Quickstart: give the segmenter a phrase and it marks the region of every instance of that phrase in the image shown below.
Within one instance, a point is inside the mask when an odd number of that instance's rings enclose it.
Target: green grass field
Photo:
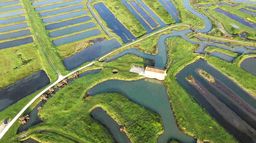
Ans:
[[[144,0],[144,3],[148,5],[155,13],[163,19],[166,24],[170,24],[175,23],[175,22],[169,14],[159,2],[158,0]]]
[[[29,44],[29,45],[22,46],[14,48],[10,48],[2,50],[0,50],[1,59],[0,62],[0,68],[1,72],[0,75],[0,79],[2,79],[0,84],[0,88],[3,88],[13,83],[18,80],[20,80],[25,77],[41,69],[42,69],[41,61],[38,48],[34,45],[33,44]]]
[[[40,56],[41,56],[47,59],[47,65],[51,67],[54,72],[66,73],[66,70],[62,63],[62,62],[59,56],[58,56],[56,48],[54,48],[48,36],[40,17],[39,16],[32,6],[30,1],[28,0],[22,0],[22,1],[27,12],[28,13],[29,23],[32,29],[32,33],[34,36],[35,41],[38,45],[40,52]]]

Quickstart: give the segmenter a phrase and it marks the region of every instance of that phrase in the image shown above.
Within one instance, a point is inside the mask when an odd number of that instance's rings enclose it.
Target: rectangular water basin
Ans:
[[[57,30],[49,33],[50,37],[57,37],[69,34],[76,32],[82,31],[88,29],[95,27],[96,25],[95,23],[89,22],[91,23],[87,23],[71,27],[70,27],[63,29]]]
[[[20,5],[15,5],[13,6],[12,6],[0,8],[0,12],[5,12],[17,9],[20,9],[24,8]]]
[[[144,20],[146,20],[149,25],[150,23],[150,26],[154,28],[157,27],[157,23],[152,19],[153,18],[149,16],[144,10],[144,9],[141,8],[136,2],[132,1],[130,3],[133,7],[134,8],[135,8],[138,13],[142,16]]]
[[[14,17],[3,20],[0,20],[0,24],[4,24],[2,25],[6,24],[9,24],[14,23],[21,22],[26,20],[25,16],[20,16],[18,17]]]
[[[65,59],[64,60],[64,64],[66,68],[66,69],[71,70],[76,68],[82,65],[83,63],[88,62],[95,60],[112,51],[122,46],[121,45],[116,39],[115,39],[111,39],[113,40],[106,40],[99,42],[97,42],[91,46],[86,48],[80,52],[72,56]]]
[[[91,20],[92,19],[88,16],[84,16],[86,17],[81,17],[73,19],[72,19],[65,21],[64,21],[57,23],[47,25],[46,28],[47,30],[51,30],[67,26],[76,24],[84,22]]]
[[[26,36],[30,35],[30,33],[31,35],[30,30],[21,30],[23,31],[11,32],[13,33],[0,34],[0,40],[5,40],[19,37]]]
[[[46,10],[53,10],[53,9],[62,7],[69,6],[75,4],[80,3],[83,1],[81,0],[72,0],[74,1],[69,1],[67,2],[54,4],[41,7],[38,7],[34,9],[39,12]]]
[[[108,27],[112,29],[117,35],[121,37],[121,38],[125,43],[130,42],[136,39],[131,33],[130,31],[126,29],[126,27],[121,24],[123,23],[120,23],[107,7],[102,3],[97,3],[99,4],[94,5],[95,8],[98,12],[103,20],[107,23]]]
[[[0,1],[0,6],[2,7],[11,5],[18,4],[20,2],[16,0],[12,0],[14,1]]]
[[[84,15],[88,14],[87,13],[87,12],[83,10],[81,11],[74,12],[68,13],[66,13],[62,15],[59,15],[43,19],[43,22],[48,24],[51,23],[57,22],[60,21],[67,19],[73,18],[74,17],[78,17]]]
[[[95,36],[100,34],[101,32],[100,30],[96,29],[97,30],[92,30],[83,32],[78,34],[65,37],[55,40],[53,40],[53,44],[56,46],[64,45],[65,44],[70,43],[81,40],[91,37]]]
[[[16,11],[12,11],[4,13],[2,13],[0,14],[0,18],[4,18],[13,16],[17,15],[21,15],[25,13],[24,12],[23,10],[18,10]]]
[[[33,42],[33,38],[31,37],[26,37],[28,38],[19,39],[11,41],[0,43],[0,49],[2,49],[14,47],[26,44],[31,43]]]
[[[2,27],[0,27],[0,32],[4,32],[16,30],[26,28],[29,26],[25,23],[19,23],[21,24],[10,25]]]
[[[75,5],[73,6],[67,7],[59,9],[58,9],[51,11],[41,12],[40,15],[41,16],[43,17],[50,16],[66,12],[68,12],[81,9],[81,10],[85,7],[81,5]]]

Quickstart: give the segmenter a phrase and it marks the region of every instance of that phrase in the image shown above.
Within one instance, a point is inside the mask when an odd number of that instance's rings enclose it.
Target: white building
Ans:
[[[152,78],[160,80],[164,80],[166,76],[167,75],[165,70],[163,70],[151,67],[146,67],[144,72],[144,76],[150,78]]]
[[[133,66],[130,70],[130,72],[136,73],[140,75],[144,76],[148,78],[151,78],[159,80],[164,80],[166,76],[167,75],[165,70],[163,70],[151,67],[147,67],[144,69],[143,67]]]

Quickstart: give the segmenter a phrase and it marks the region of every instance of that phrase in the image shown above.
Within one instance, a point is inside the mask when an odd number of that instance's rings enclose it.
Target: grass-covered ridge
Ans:
[[[51,67],[51,69],[48,69],[55,73],[51,73],[56,75],[56,72],[65,73],[66,71],[59,56],[58,55],[56,50],[53,46],[48,36],[43,23],[42,23],[41,19],[38,14],[32,6],[31,2],[28,0],[22,0],[24,6],[28,14],[28,17],[30,25],[32,29],[32,33],[34,37],[34,39],[38,46],[40,51],[40,57],[41,55],[44,59],[45,58],[46,65]]]
[[[146,4],[158,15],[163,19],[166,24],[170,24],[175,23],[175,22],[171,16],[170,14],[169,16],[169,14],[160,3],[158,0],[143,0],[145,4]]]
[[[103,0],[105,1],[100,0],[96,0],[90,5],[92,5],[97,2],[104,2],[104,3],[115,16],[135,37],[137,37],[141,36],[146,33],[146,31],[142,26],[140,23],[129,11],[122,3],[121,0]]]

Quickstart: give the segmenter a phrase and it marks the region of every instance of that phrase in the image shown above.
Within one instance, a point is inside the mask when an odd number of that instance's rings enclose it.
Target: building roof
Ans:
[[[148,65],[145,69],[145,71],[153,72],[163,74],[167,73],[166,72],[165,70],[157,69],[158,68],[148,67]]]

